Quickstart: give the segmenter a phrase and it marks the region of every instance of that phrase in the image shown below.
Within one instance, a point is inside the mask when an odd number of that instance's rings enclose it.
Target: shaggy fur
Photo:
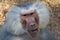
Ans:
[[[5,30],[6,31],[11,33],[15,35],[19,35],[24,33],[25,32],[27,31],[22,28],[22,24],[20,22],[20,13],[28,10],[32,10],[32,9],[37,11],[38,12],[39,20],[39,26],[41,29],[46,27],[49,21],[49,11],[43,3],[36,3],[32,5],[30,4],[29,4],[22,6],[19,5],[15,6],[8,12],[5,24],[3,25]],[[29,5],[29,6],[28,7],[28,5]]]
[[[39,20],[39,28],[41,29],[45,29],[46,28],[49,21],[49,15],[50,13],[48,9],[44,4],[40,2],[35,2],[37,3],[23,5],[17,5],[13,6],[11,10],[7,13],[6,18],[5,25],[4,23],[3,28],[0,35],[1,35],[0,38],[0,40],[10,40],[12,39],[13,40],[12,37],[13,39],[12,35],[17,35],[15,36],[23,35],[24,38],[26,39],[24,36],[23,34],[27,33],[27,31],[23,29],[22,25],[20,21],[21,21],[20,18],[20,13],[28,10],[32,10],[32,9],[37,11],[38,12]],[[48,32],[44,33],[46,34],[42,33],[41,31],[42,35],[45,34],[43,35],[47,34],[48,37]],[[10,38],[11,36],[11,39],[9,39]],[[8,39],[6,38],[8,37]],[[45,31],[44,30],[44,32],[45,32]],[[3,36],[2,37],[2,35],[3,35]],[[28,37],[28,36],[27,35],[27,37]],[[49,36],[49,38],[50,38],[50,37]],[[42,39],[43,39],[43,38],[42,37]],[[29,39],[28,38],[28,40],[29,40]],[[47,40],[48,40],[48,39],[47,38]]]

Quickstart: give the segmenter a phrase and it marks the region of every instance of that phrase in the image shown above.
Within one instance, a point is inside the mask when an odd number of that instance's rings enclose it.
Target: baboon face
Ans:
[[[26,10],[28,11],[21,12],[20,16],[22,25],[24,26],[22,27],[26,30],[27,28],[27,30],[32,36],[32,37],[36,36],[39,30],[38,31],[39,27],[39,18],[36,10]]]

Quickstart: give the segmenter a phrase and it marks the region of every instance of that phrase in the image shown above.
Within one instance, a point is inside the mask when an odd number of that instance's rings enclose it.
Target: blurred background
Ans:
[[[50,21],[47,28],[50,30],[57,39],[58,40],[60,40],[60,0],[39,0],[42,2],[46,4],[46,5],[52,12],[50,15]],[[0,30],[3,24],[4,24],[7,12],[8,12],[15,3],[13,0],[0,0]]]

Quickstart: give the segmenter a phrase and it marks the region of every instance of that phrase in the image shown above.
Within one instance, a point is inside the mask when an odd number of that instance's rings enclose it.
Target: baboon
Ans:
[[[22,3],[16,3],[9,11],[6,16],[6,20],[2,28],[0,35],[0,40],[56,40],[52,34],[47,28],[47,25],[49,21],[50,15],[49,17],[50,12],[48,8],[46,7],[44,3],[40,2],[37,0],[33,0],[31,1],[33,2],[29,1],[26,3],[24,3],[20,1]],[[18,0],[18,2],[19,2],[19,1]],[[26,1],[25,0],[25,2],[26,2]]]

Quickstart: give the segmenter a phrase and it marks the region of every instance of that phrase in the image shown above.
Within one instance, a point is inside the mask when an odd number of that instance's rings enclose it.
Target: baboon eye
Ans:
[[[33,13],[30,13],[30,15],[33,15]]]
[[[22,15],[23,16],[32,16],[33,14],[34,13],[30,13]]]
[[[28,16],[28,14],[24,14],[23,16]]]

